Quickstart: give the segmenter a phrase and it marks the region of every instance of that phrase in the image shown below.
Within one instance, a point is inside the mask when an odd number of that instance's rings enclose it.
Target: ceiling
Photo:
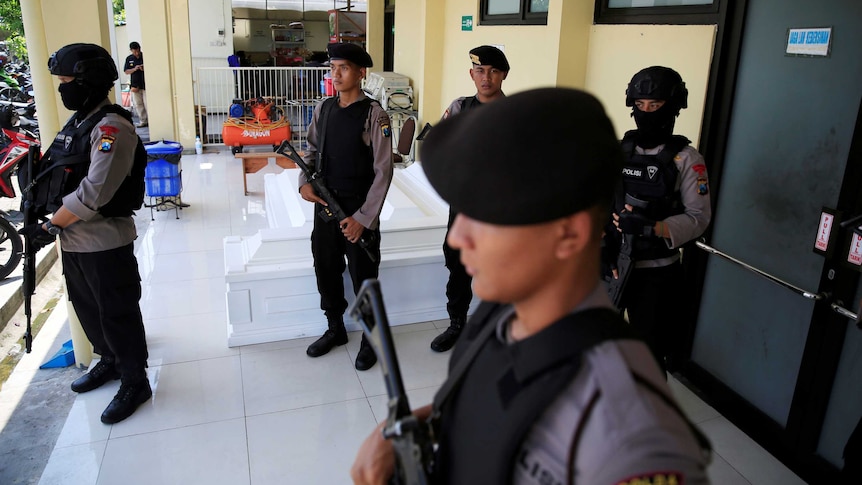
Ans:
[[[367,0],[232,0],[232,8],[243,8],[259,10],[289,10],[302,12],[317,11],[325,11],[333,9],[343,9],[349,6],[351,10],[360,11],[367,11]]]

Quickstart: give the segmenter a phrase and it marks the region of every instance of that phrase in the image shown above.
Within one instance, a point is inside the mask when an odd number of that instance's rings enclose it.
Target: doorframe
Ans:
[[[690,322],[683,351],[686,359],[677,376],[700,397],[800,477],[809,482],[837,481],[839,469],[816,454],[820,432],[824,421],[846,331],[847,319],[834,313],[827,302],[817,302],[811,320],[824,323],[811,325],[802,358],[786,427],[781,425],[691,360],[695,329],[702,297],[709,254],[690,244],[685,247],[683,262],[688,293],[683,300],[689,302],[685,310],[686,321]],[[703,154],[709,168],[712,206],[717,207],[721,192],[721,181],[741,55],[748,0],[728,0],[720,2],[718,29],[710,71],[699,150]],[[851,216],[862,212],[862,199],[847,180],[857,181],[855,187],[862,186],[862,105],[860,105],[849,153],[837,209]],[[839,264],[831,281],[828,276],[829,264],[824,264],[819,288],[834,288],[835,296],[846,302],[853,298],[860,274]],[[710,239],[712,228],[711,224],[703,237]],[[827,374],[833,379],[821,379]]]

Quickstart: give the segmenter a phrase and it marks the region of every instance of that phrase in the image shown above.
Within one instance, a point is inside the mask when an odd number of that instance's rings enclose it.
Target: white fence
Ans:
[[[291,67],[237,68],[220,67],[198,67],[195,86],[196,124],[198,133],[206,133],[201,138],[205,145],[223,144],[222,129],[223,123],[228,116],[230,107],[234,100],[248,100],[260,97],[269,99],[291,124],[291,142],[298,151],[304,149],[308,126],[314,106],[322,99],[321,82],[329,68]]]

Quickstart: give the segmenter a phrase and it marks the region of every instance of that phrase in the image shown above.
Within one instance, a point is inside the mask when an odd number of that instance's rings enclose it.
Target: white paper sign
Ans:
[[[824,28],[789,29],[788,34],[786,52],[787,54],[809,56],[828,56],[830,51],[831,35],[832,27]]]
[[[854,232],[852,236],[851,244],[850,249],[848,256],[847,261],[853,264],[858,266],[862,266],[862,236]]]
[[[834,219],[833,215],[823,212],[821,215],[820,223],[815,244],[815,248],[821,251],[826,251],[828,246],[829,240]]]

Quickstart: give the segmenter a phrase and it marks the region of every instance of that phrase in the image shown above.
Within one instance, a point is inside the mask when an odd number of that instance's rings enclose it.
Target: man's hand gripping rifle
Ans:
[[[384,377],[389,398],[388,404],[389,412],[383,432],[384,438],[391,440],[396,456],[396,471],[390,482],[394,485],[425,485],[429,483],[428,478],[433,455],[433,447],[429,426],[423,421],[417,419],[412,413],[404,388],[378,281],[374,279],[367,279],[363,283],[354,303],[348,308],[348,313],[361,324],[368,340],[378,356]]]
[[[634,263],[632,259],[632,249],[636,234],[621,233],[621,243],[616,263],[615,275],[612,275],[608,281],[608,287],[609,295],[614,305],[619,308],[624,291]],[[629,194],[625,194],[625,204],[632,206],[634,212],[646,209],[649,202],[637,198]]]
[[[318,214],[325,221],[337,220],[339,223],[348,217],[344,212],[332,194],[324,183],[322,174],[309,168],[287,139],[276,149],[276,153],[286,156],[292,160],[304,173],[307,181],[311,184],[318,196],[327,203]],[[377,256],[370,250],[372,240],[370,231],[364,231],[357,242],[366,252],[369,257],[373,262],[377,262]]]

